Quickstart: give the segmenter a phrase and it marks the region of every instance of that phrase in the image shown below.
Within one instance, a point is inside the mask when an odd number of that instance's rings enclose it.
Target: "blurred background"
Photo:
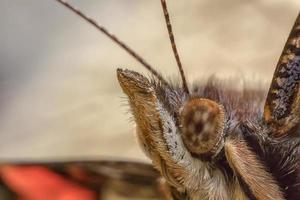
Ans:
[[[133,124],[130,120],[126,102],[116,79],[116,68],[121,67],[135,70],[147,74],[143,68],[125,52],[88,24],[53,0],[0,0],[0,7],[0,138],[0,160],[48,160],[97,158],[116,158],[138,160],[146,160],[135,141]],[[189,82],[214,74],[222,78],[238,77],[241,81],[246,80],[258,83],[262,87],[268,87],[275,66],[294,21],[300,9],[300,0],[202,0],[170,1],[168,3],[178,47]],[[86,1],[72,0],[71,2],[106,27],[143,56],[167,77],[177,77],[178,73],[169,42],[160,3],[159,1],[139,0],[110,0]]]

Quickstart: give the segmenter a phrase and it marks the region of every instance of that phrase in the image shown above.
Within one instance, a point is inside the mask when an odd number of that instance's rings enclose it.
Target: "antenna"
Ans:
[[[161,0],[161,2],[163,10],[166,23],[168,31],[169,37],[171,44],[174,55],[177,63],[178,69],[179,69],[182,80],[183,87],[185,91],[189,94],[190,94],[189,91],[187,84],[187,83],[183,69],[179,56],[176,45],[174,35],[172,30],[172,26],[171,24],[169,15],[166,2],[165,0]]]
[[[164,84],[164,85],[169,86],[168,82],[147,62],[138,54],[132,49],[114,35],[108,31],[105,27],[101,26],[93,19],[86,15],[81,11],[70,4],[64,0],[55,0],[60,3],[72,11],[86,21],[96,28],[98,30],[104,34],[117,44],[122,48],[136,60],[140,63],[148,70],[159,80]]]

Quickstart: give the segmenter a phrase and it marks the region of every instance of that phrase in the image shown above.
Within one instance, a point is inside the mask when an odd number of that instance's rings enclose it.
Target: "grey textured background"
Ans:
[[[0,7],[0,138],[0,159],[29,159],[102,158],[115,157],[137,159],[145,159],[135,141],[133,130],[122,93],[118,85],[115,74],[117,66],[145,72],[140,65],[117,46],[69,11],[52,0],[41,1],[37,0],[0,0]],[[223,78],[236,77],[240,80],[257,81],[263,86],[267,86],[288,34],[300,8],[300,1],[296,0],[201,0],[173,1],[169,0],[169,8],[179,49],[189,82],[214,74]],[[74,0],[73,3],[92,16],[136,50],[167,76],[176,77],[178,74],[169,43],[159,0],[136,0],[84,1]]]

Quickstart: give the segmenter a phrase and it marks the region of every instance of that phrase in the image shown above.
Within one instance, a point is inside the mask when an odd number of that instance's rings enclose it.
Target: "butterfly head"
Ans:
[[[224,130],[225,116],[223,106],[214,101],[209,99],[190,96],[175,90],[157,86],[157,83],[153,83],[139,73],[132,71],[118,69],[117,73],[120,84],[123,90],[128,97],[130,106],[139,130],[140,132],[147,133],[143,136],[148,140],[154,137],[152,132],[160,131],[161,139],[168,143],[166,139],[173,131],[181,137],[179,138],[186,149],[195,156],[207,157],[215,157],[220,151],[224,144]],[[158,129],[153,129],[157,125]]]
[[[120,84],[124,92],[127,96],[131,111],[135,121],[137,129],[137,137],[141,147],[149,158],[153,161],[154,166],[158,169],[167,181],[178,190],[184,191],[187,187],[193,190],[198,190],[202,183],[201,179],[208,178],[203,175],[206,163],[201,161],[205,160],[213,161],[218,159],[218,155],[224,147],[224,142],[225,110],[222,105],[212,100],[189,95],[183,90],[179,88],[171,88],[150,80],[138,73],[133,71],[118,69],[117,76]]]

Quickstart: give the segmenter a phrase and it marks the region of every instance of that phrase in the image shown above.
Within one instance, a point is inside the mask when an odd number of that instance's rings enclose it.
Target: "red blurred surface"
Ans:
[[[57,174],[54,173],[44,167],[36,166],[2,166],[0,169],[0,174],[3,181],[18,195],[20,200],[96,200],[97,198],[96,193],[85,188],[84,188],[77,184],[65,179]]]

